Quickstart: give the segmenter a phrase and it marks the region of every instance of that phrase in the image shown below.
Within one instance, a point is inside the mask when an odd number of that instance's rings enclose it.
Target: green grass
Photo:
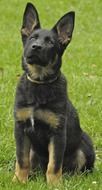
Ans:
[[[63,184],[60,186],[55,188],[47,187],[44,178],[43,174],[38,174],[36,179],[29,181],[26,185],[18,184],[20,183],[12,184],[12,177],[14,172],[15,152],[15,145],[13,133],[14,124],[13,115],[13,107],[15,92],[16,85],[18,80],[18,77],[22,72],[20,64],[21,64],[22,45],[20,38],[20,29],[22,21],[22,16],[25,5],[27,1],[25,0],[11,0],[9,1],[5,0],[1,0],[0,3],[0,189],[11,190],[24,190],[22,189],[29,190],[35,190],[39,189],[44,190],[50,189],[73,190],[102,190],[102,57],[102,41],[101,43],[102,35],[102,0],[86,0],[88,1],[80,0],[79,1],[73,0],[61,0],[57,1],[43,0],[42,1],[38,0],[36,1],[32,0],[36,6],[39,10],[40,17],[42,26],[48,28],[52,27],[61,16],[68,11],[73,10],[76,12],[76,21],[75,28],[72,41],[65,53],[63,57],[63,65],[62,70],[69,82],[68,89],[70,97],[77,109],[79,113],[81,125],[83,129],[87,131],[93,140],[94,146],[96,150],[96,156],[95,169],[93,173],[87,176],[83,175],[73,176],[74,177],[66,176],[63,177]]]

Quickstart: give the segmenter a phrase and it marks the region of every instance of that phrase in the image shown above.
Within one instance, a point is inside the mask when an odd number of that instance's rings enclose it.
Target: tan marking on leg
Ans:
[[[61,179],[62,175],[62,165],[61,167],[55,174],[54,170],[55,166],[54,153],[54,147],[53,142],[51,142],[48,147],[49,155],[49,161],[46,174],[47,182],[48,184],[55,185],[59,183]]]
[[[54,113],[48,110],[43,110],[40,109],[36,110],[34,115],[37,119],[41,120],[47,124],[51,125],[50,126],[55,128],[59,126],[59,117]]]
[[[27,120],[27,119],[32,117],[33,115],[33,108],[31,107],[27,108],[25,108],[17,109],[16,113],[16,117],[18,121],[23,121]]]
[[[30,161],[29,157],[30,153],[30,147],[31,145],[28,137],[26,135],[24,138],[24,147],[22,151],[22,155],[20,156],[18,157],[20,158],[16,158],[15,173],[13,180],[13,181],[17,181],[17,180],[23,183],[25,183],[28,179],[28,177],[30,169]],[[20,165],[18,161],[18,159],[19,159],[21,158],[20,162],[22,162],[22,168]]]
[[[17,180],[23,183],[26,183],[28,179],[29,171],[29,165],[27,165],[23,168],[21,168],[17,160],[16,163],[15,174],[13,178],[13,182],[16,182]],[[28,164],[28,160],[24,160],[27,162]]]
[[[80,171],[84,165],[85,165],[86,161],[85,155],[82,150],[78,150],[77,153],[77,161],[78,167],[78,171]]]

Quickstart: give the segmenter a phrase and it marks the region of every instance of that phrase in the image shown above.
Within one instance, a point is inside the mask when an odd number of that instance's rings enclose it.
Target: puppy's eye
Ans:
[[[53,44],[53,41],[48,37],[46,37],[45,40],[46,43],[49,44]]]
[[[38,39],[39,35],[37,34],[35,34],[34,37],[34,39]]]
[[[36,35],[30,37],[30,40],[34,39],[38,39],[39,35],[38,34],[34,34]]]

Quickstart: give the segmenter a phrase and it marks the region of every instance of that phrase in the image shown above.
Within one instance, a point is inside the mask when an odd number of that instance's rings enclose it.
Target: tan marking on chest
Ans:
[[[36,110],[34,114],[35,118],[36,118],[46,123],[47,124],[51,125],[50,126],[55,128],[59,126],[59,119],[58,115],[57,115],[54,113],[48,110],[43,110],[39,109],[37,110]]]
[[[31,107],[27,108],[22,108],[17,110],[16,113],[16,117],[18,121],[25,121],[33,116],[33,108]]]

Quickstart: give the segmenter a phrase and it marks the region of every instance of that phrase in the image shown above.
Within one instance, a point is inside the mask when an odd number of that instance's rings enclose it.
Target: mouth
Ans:
[[[40,62],[40,58],[36,55],[31,55],[26,57],[26,62],[29,64],[38,64]]]
[[[40,56],[34,55],[29,55],[31,56],[24,57],[26,63],[29,64],[33,65],[33,64],[42,66],[43,67],[47,65],[49,63],[47,63],[42,59],[38,57]]]

